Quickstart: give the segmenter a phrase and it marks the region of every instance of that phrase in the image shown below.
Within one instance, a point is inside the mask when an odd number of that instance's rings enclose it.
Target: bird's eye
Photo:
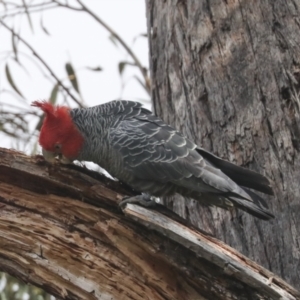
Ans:
[[[55,147],[56,152],[57,151],[61,150],[61,144],[55,144],[54,149]]]

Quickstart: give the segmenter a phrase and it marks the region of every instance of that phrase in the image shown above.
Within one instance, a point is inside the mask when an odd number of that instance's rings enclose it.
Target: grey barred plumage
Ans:
[[[263,219],[268,219],[274,217],[262,204],[264,199],[246,188],[251,188],[264,193],[272,195],[273,192],[268,179],[262,175],[235,165],[219,158],[199,147],[145,108],[140,103],[129,101],[113,101],[105,104],[89,108],[74,109],[70,111],[71,117],[84,138],[84,143],[77,159],[91,161],[106,169],[111,175],[126,183],[139,192],[145,192],[155,196],[164,196],[176,193],[195,198],[205,205],[215,205],[227,208],[235,206]]]

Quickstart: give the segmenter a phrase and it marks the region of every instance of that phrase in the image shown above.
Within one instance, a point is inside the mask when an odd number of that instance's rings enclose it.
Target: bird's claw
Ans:
[[[147,194],[141,194],[143,195],[132,196],[128,196],[124,197],[120,203],[119,202],[119,206],[123,211],[125,208],[127,203],[131,203],[140,204],[141,206],[148,207],[153,207],[156,205],[157,201],[158,198]]]

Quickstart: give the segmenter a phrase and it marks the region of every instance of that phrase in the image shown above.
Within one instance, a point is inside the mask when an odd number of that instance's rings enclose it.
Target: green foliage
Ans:
[[[68,74],[68,77],[73,87],[76,91],[79,95],[80,94],[78,81],[77,80],[76,74],[74,69],[71,63],[67,62],[65,66],[67,74]]]
[[[6,64],[5,69],[6,76],[9,83],[15,92],[19,94],[22,98],[23,97],[22,93],[20,91],[17,87],[15,83],[11,74],[10,69],[8,64]]]
[[[57,97],[59,88],[59,85],[57,84],[55,84],[51,92],[50,98],[49,99],[50,103],[54,104],[52,105],[56,104]]]

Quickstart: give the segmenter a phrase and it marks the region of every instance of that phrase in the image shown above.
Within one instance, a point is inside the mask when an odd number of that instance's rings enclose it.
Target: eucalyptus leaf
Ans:
[[[16,42],[15,38],[16,38],[14,34],[11,35],[12,39],[12,46],[15,57],[15,59],[18,63],[19,62],[18,58],[18,54]]]
[[[86,67],[86,69],[89,69],[87,70],[98,72],[103,70],[103,68],[99,66],[95,67]]]
[[[49,36],[52,35],[50,33],[44,25],[43,21],[43,17],[41,17],[40,20],[40,25],[43,31]]]
[[[25,11],[30,27],[32,31],[33,32],[34,32],[31,18],[27,5],[25,0],[22,0],[22,1]]]
[[[120,61],[118,65],[119,73],[121,76],[123,72],[126,65],[126,62],[122,61],[121,62]]]
[[[112,33],[109,37],[109,39],[113,44],[115,47],[118,47],[118,42],[116,38]]]
[[[59,85],[57,84],[56,83],[52,90],[50,96],[49,102],[54,105],[56,104],[57,97],[59,89]]]
[[[65,67],[66,69],[66,71],[68,75],[68,77],[73,87],[77,92],[79,94],[80,94],[79,87],[77,79],[74,68],[73,67],[71,63],[66,63]]]
[[[8,81],[10,85],[14,90],[17,94],[18,93],[23,99],[24,97],[20,91],[17,87],[12,77],[8,64],[6,64],[5,69],[6,76]]]

